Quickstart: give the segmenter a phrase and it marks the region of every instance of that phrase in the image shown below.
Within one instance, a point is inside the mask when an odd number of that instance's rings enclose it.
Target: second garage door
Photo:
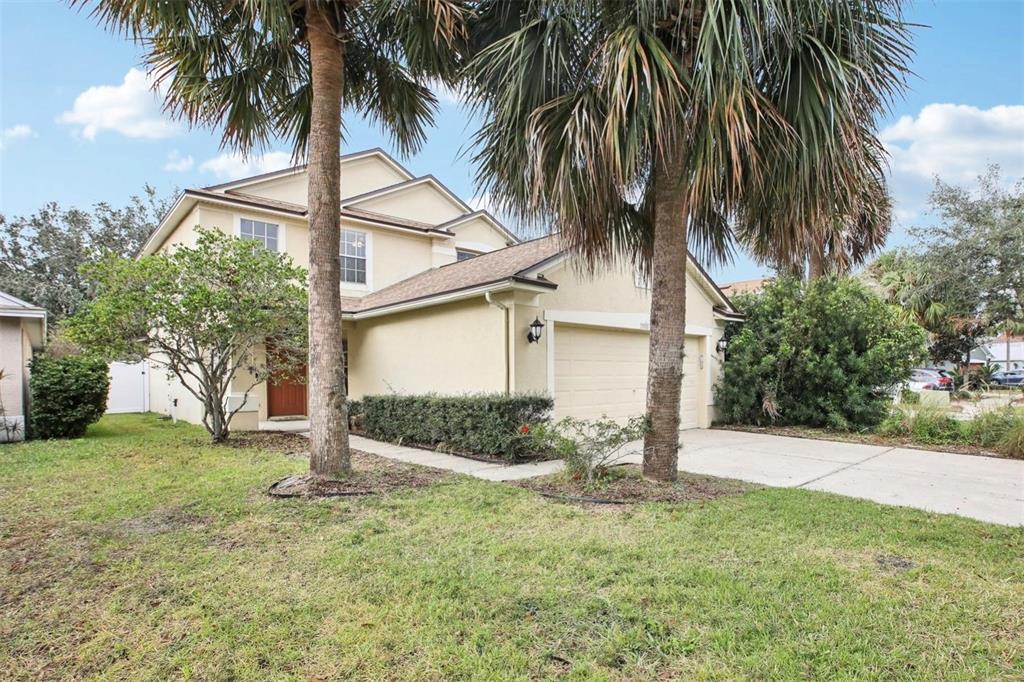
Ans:
[[[570,416],[585,419],[595,419],[605,415],[614,419],[624,419],[645,413],[649,334],[645,332],[557,324],[554,347],[554,377],[555,411],[557,417]],[[699,388],[698,337],[688,337],[686,341],[681,416],[681,428],[699,427]]]

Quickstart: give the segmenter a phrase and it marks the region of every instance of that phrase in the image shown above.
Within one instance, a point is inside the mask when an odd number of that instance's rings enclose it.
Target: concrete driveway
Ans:
[[[712,429],[684,431],[681,435],[683,444],[679,465],[681,471],[738,479],[778,487],[794,487],[825,491],[883,503],[963,516],[1005,525],[1024,526],[1024,461],[798,438]],[[627,460],[639,461],[641,451],[631,446]]]

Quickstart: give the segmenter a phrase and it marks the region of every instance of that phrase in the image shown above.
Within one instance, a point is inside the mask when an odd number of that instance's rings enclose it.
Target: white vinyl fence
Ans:
[[[114,362],[110,364],[110,386],[108,396],[107,413],[121,413],[144,412],[148,411],[149,405],[148,367],[146,361],[135,363]]]

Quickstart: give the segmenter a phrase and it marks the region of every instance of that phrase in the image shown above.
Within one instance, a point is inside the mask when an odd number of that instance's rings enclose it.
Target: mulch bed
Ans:
[[[681,472],[677,481],[673,483],[659,483],[642,478],[639,465],[616,466],[609,471],[606,479],[589,487],[582,481],[574,480],[562,473],[522,480],[514,484],[556,500],[586,504],[630,504],[644,502],[664,502],[677,503],[712,500],[724,496],[738,495],[759,487],[740,481],[703,476]]]
[[[870,433],[838,432],[808,427],[787,427],[781,426],[765,427],[731,424],[714,426],[715,429],[810,439],[816,439],[832,441],[941,452],[948,453],[1013,459],[1008,455],[978,446],[957,444],[921,444],[907,439]]]
[[[356,496],[386,493],[400,490],[427,487],[449,476],[449,472],[437,469],[395,461],[353,449],[351,453],[352,474],[343,480],[326,480],[303,474],[290,476],[269,486],[268,495],[279,497],[321,497]]]
[[[292,475],[272,484],[267,492],[274,497],[329,497],[370,495],[429,486],[449,476],[447,471],[391,460],[358,450],[352,449],[350,453],[353,473],[343,480],[325,480],[305,474]],[[309,439],[296,433],[251,431],[235,433],[223,445],[228,447],[266,450],[294,457],[308,458]]]

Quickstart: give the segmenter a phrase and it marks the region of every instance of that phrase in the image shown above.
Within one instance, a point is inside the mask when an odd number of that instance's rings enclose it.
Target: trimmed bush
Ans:
[[[58,358],[42,355],[32,359],[30,380],[31,402],[29,429],[32,438],[78,438],[84,435],[88,426],[101,418],[106,409],[109,385],[108,365],[104,361],[83,356],[69,356]]]
[[[735,302],[747,316],[745,322],[730,326],[723,376],[717,388],[717,410],[720,420],[726,423],[801,425],[847,430],[876,426],[888,414],[892,390],[905,382],[914,364],[924,357],[925,332],[896,307],[887,304],[855,279],[822,278],[806,284],[794,279],[781,279],[767,286],[760,295],[736,297]]]
[[[520,460],[537,454],[535,442],[530,433],[530,426],[546,421],[553,406],[553,400],[546,396],[526,394],[481,394],[450,396],[428,394],[424,395],[387,395],[367,396],[362,399],[363,428],[370,437],[399,444],[426,446],[444,451],[497,456],[510,461]]]

